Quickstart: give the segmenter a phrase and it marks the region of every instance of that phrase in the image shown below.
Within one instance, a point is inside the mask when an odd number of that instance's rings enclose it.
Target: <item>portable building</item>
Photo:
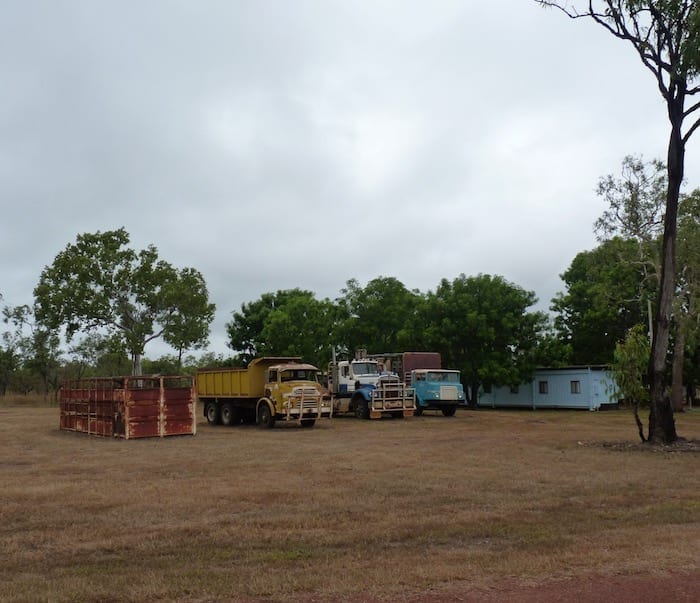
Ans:
[[[531,380],[516,387],[503,386],[492,387],[490,391],[481,391],[477,403],[479,407],[519,407],[536,409],[557,408],[599,410],[606,407],[615,407],[618,403],[616,384],[607,366],[573,366],[560,368],[540,368],[534,372]]]

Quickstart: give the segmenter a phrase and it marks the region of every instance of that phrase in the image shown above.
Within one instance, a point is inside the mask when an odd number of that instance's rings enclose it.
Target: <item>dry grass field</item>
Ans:
[[[125,441],[58,431],[58,407],[7,400],[0,402],[0,601],[396,601],[507,600],[545,600],[545,596],[517,597],[517,591],[536,593],[536,588],[584,583],[595,590],[596,581],[655,580],[685,584],[686,594],[700,583],[698,556],[700,549],[700,455],[695,452],[648,450],[635,444],[636,428],[629,412],[459,410],[453,419],[430,413],[419,418],[364,421],[344,417],[320,422],[312,430],[282,425],[268,431],[249,426],[212,428],[200,419],[197,436]],[[700,410],[676,416],[680,435],[700,440]],[[609,442],[628,442],[630,446],[608,446]]]

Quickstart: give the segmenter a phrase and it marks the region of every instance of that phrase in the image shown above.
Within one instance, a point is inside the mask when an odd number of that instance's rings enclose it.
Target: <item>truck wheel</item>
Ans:
[[[421,416],[423,412],[423,409],[421,405],[420,407],[420,404],[416,402],[415,408],[414,411],[414,416]]]
[[[445,417],[449,417],[454,416],[454,415],[456,411],[456,406],[449,406],[441,408],[442,412],[442,413]]]
[[[314,426],[316,421],[315,419],[302,419],[300,422],[302,427],[306,428],[310,428]]]
[[[272,428],[275,423],[275,418],[272,413],[269,405],[265,401],[259,405],[258,412],[258,424],[261,428],[266,429]]]
[[[361,399],[356,401],[355,408],[355,416],[360,419],[369,419],[370,414],[369,409],[368,403],[365,399]]]
[[[207,422],[211,425],[216,425],[220,423],[220,416],[218,407],[215,402],[207,402],[205,406],[205,415]]]
[[[234,424],[235,420],[235,413],[232,402],[227,402],[222,405],[221,410],[221,423],[226,426],[230,426]]]

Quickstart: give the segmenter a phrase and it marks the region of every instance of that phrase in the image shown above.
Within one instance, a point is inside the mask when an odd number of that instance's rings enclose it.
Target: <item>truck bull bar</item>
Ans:
[[[405,417],[413,416],[415,408],[415,398],[413,388],[407,388],[399,381],[382,381],[377,384],[376,388],[372,391],[369,406],[370,419],[380,418],[384,413],[401,413]]]
[[[329,400],[324,405],[324,400],[322,395],[316,388],[310,387],[295,387],[291,393],[284,395],[283,409],[286,420],[292,420],[304,418],[313,418],[330,417],[332,413],[332,407]]]

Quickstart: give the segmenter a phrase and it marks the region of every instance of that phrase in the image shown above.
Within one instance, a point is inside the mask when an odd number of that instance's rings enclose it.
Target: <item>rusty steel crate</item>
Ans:
[[[60,429],[104,436],[110,436],[127,439],[149,437],[161,437],[175,435],[194,435],[196,431],[195,395],[193,378],[188,376],[134,376],[129,377],[94,378],[71,380],[63,382],[60,393]]]

